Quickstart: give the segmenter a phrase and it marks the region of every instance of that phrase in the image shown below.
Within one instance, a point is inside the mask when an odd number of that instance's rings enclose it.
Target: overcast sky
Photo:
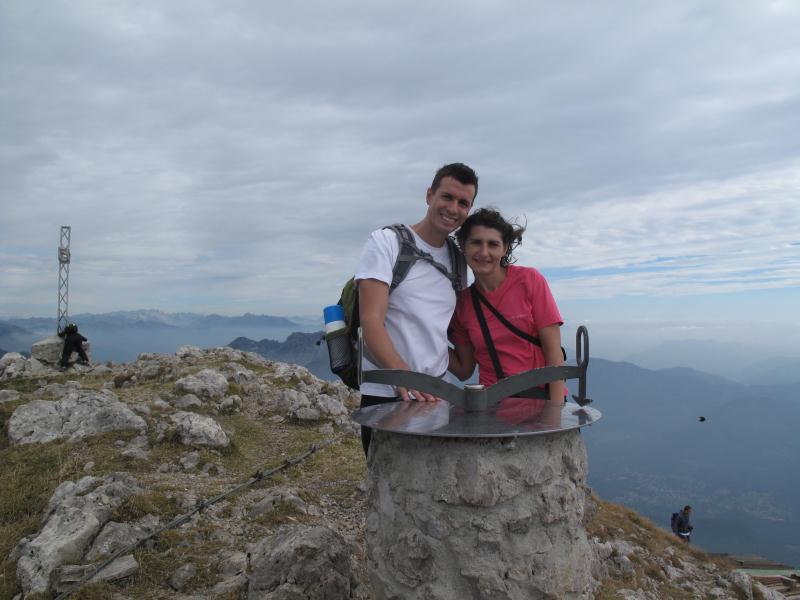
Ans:
[[[712,2],[460,2],[74,1],[4,0],[0,5],[0,316],[56,316],[59,227],[71,224],[70,313],[152,308],[170,311],[315,315],[337,298],[370,231],[391,222],[417,222],[425,212],[425,193],[436,167],[459,160],[474,166],[482,182],[476,203],[527,219],[528,230],[518,263],[538,267],[548,278],[568,323],[591,322],[599,327],[670,331],[679,336],[732,335],[736,338],[800,339],[800,2]]]

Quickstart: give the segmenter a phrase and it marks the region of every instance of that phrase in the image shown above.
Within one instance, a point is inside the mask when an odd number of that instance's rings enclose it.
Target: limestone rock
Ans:
[[[0,358],[0,379],[8,379],[22,374],[25,370],[26,360],[24,356],[15,352],[8,352]]]
[[[202,406],[201,400],[194,394],[185,394],[173,402],[177,408],[184,410],[189,408]]]
[[[139,566],[133,555],[129,554],[118,558],[91,577],[88,582],[110,582],[125,578],[135,573]],[[59,567],[54,573],[54,591],[61,592],[71,588],[73,584],[79,581],[97,566],[93,564],[88,565],[71,565]]]
[[[273,510],[280,504],[290,505],[303,514],[318,516],[322,514],[319,508],[304,501],[298,496],[296,490],[279,487],[269,489],[263,498],[255,503],[249,510],[249,516],[252,518],[269,512]]]
[[[229,577],[245,573],[247,569],[247,556],[244,552],[227,550],[224,550],[219,553],[216,563],[217,571],[221,576]]]
[[[212,587],[211,592],[212,597],[222,596],[227,598],[231,596],[231,594],[244,590],[248,584],[248,578],[246,574],[242,573],[225,579]]]
[[[78,381],[70,380],[62,384],[60,383],[50,383],[40,388],[35,392],[37,396],[46,397],[51,397],[56,399],[60,399],[80,390],[81,390],[81,386]]]
[[[203,350],[198,347],[189,345],[185,345],[178,348],[175,353],[179,358],[184,359],[203,359]]]
[[[36,443],[44,443],[58,439],[66,439],[73,441],[100,433],[116,430],[146,430],[146,422],[118,400],[111,390],[103,390],[99,392],[88,390],[79,390],[69,394],[63,399],[55,402],[40,400],[34,400],[17,408],[9,419],[8,433],[11,444]]]
[[[13,553],[18,557],[17,575],[25,593],[46,592],[50,584],[51,573],[57,567],[66,563],[80,561],[87,546],[109,519],[114,509],[130,496],[141,491],[134,480],[126,474],[107,475],[104,479],[87,476],[75,482],[67,481],[58,486],[50,500],[44,524],[38,533],[20,541]]]
[[[49,366],[57,366],[60,362],[64,346],[64,340],[57,336],[53,336],[34,343],[31,348],[31,357]],[[88,341],[83,343],[84,351],[91,360],[91,345]],[[74,362],[78,360],[78,356],[77,352],[73,352],[69,358],[69,362]]]
[[[0,404],[17,400],[20,395],[18,391],[8,389],[10,390],[0,390]]]
[[[195,445],[221,447],[226,447],[231,443],[227,435],[216,421],[210,417],[188,412],[178,412],[170,416],[170,418],[176,426],[177,431],[181,438],[181,442],[186,445]]]
[[[179,462],[182,468],[186,470],[190,470],[195,468],[199,465],[200,457],[199,452],[193,451],[195,452],[190,452],[180,458]]]
[[[748,574],[743,571],[735,570],[729,574],[728,578],[741,593],[741,597],[747,600],[753,600],[753,589],[752,580]]]
[[[198,570],[196,565],[192,563],[186,563],[174,571],[167,580],[167,583],[176,591],[183,591],[191,579],[197,575]]]
[[[60,361],[64,346],[64,340],[57,336],[52,336],[36,342],[31,346],[31,356],[44,363],[53,365],[57,365]]]
[[[329,418],[345,416],[349,414],[348,409],[340,399],[308,388],[304,391],[300,389],[287,388],[280,391],[275,403],[276,410],[285,414],[291,418],[302,420],[318,420],[322,418]]]
[[[329,600],[350,599],[355,585],[349,559],[352,550],[342,536],[329,528],[318,526],[289,526],[283,525],[273,534],[257,543],[251,553],[251,569],[248,600],[288,600],[292,599]]]
[[[237,412],[241,409],[242,402],[241,398],[237,395],[233,395],[231,396],[227,396],[218,404],[218,409],[221,414],[232,414]]]
[[[240,385],[254,381],[256,378],[256,374],[251,370],[236,362],[230,362],[223,366],[221,370],[228,380]]]
[[[214,400],[222,398],[228,390],[228,382],[224,375],[212,369],[204,369],[195,375],[189,375],[181,378],[176,381],[176,389],[178,393],[189,394],[193,394],[201,399],[210,400]]]
[[[106,524],[94,540],[89,550],[86,554],[85,559],[92,562],[106,558],[126,546],[144,539],[157,529],[160,523],[158,517],[148,515],[132,523],[120,523],[111,521]]]

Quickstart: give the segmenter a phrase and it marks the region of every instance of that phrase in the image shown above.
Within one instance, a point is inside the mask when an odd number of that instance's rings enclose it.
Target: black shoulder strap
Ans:
[[[451,283],[456,293],[461,290],[461,282],[456,263],[451,260],[453,267],[452,273],[443,265],[435,260],[429,253],[423,251],[417,247],[413,234],[409,228],[402,224],[393,224],[383,228],[390,229],[395,232],[398,237],[399,247],[399,253],[393,269],[393,275],[390,292],[396,288],[405,278],[413,265],[418,260],[424,260],[442,273]]]
[[[453,237],[448,236],[446,242],[447,240],[453,274],[458,277],[458,288],[453,287],[457,293],[465,286],[467,280],[466,271],[466,261],[464,256],[456,241]]]
[[[481,328],[488,352],[491,358],[498,382],[506,377],[505,376],[500,363],[499,358],[490,333],[487,323],[480,305],[479,299],[480,295],[474,285],[470,287],[473,306]]]
[[[473,298],[476,298],[488,308],[500,322],[514,334],[523,339],[540,347],[541,349],[542,345],[540,339],[525,332],[516,327],[501,314],[478,290],[474,283],[471,287]]]

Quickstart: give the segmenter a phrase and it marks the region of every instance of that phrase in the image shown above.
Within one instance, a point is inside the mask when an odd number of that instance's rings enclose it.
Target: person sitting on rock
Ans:
[[[73,323],[69,323],[58,335],[64,339],[64,343],[60,365],[65,370],[69,365],[69,358],[73,352],[77,352],[79,356],[79,364],[89,365],[89,360],[83,347],[83,342],[88,340],[78,332],[78,327]]]

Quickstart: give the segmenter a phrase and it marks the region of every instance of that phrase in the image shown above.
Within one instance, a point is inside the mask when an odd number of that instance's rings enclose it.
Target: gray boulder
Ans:
[[[23,373],[25,369],[26,360],[24,356],[15,352],[8,352],[0,358],[0,379],[9,379]]]
[[[247,568],[247,556],[244,552],[229,550],[221,550],[217,557],[216,564],[216,569],[219,574],[225,577],[230,577],[244,573]]]
[[[185,589],[191,579],[192,579],[197,575],[198,571],[197,566],[192,563],[186,563],[174,571],[168,579],[167,582],[175,591],[181,591]]]
[[[263,498],[250,507],[248,514],[252,518],[273,511],[278,505],[282,504],[291,506],[300,512],[307,515],[320,516],[321,512],[319,508],[304,501],[298,496],[296,490],[279,487],[268,489]]]
[[[118,558],[89,578],[88,582],[110,582],[119,580],[129,576],[136,572],[139,566],[133,555],[129,554]],[[93,563],[88,565],[65,565],[55,570],[53,576],[53,590],[59,593],[72,589],[73,585],[81,580],[98,566]]]
[[[227,435],[216,421],[210,417],[188,412],[178,412],[170,416],[174,424],[183,444],[188,445],[194,445],[220,447],[226,447],[231,443]]]
[[[47,365],[54,366],[59,364],[64,346],[64,340],[57,336],[52,336],[34,343],[31,348],[31,357]],[[91,346],[89,342],[84,342],[83,347],[90,359]],[[73,362],[78,360],[78,354],[74,352],[69,356],[69,361]]]
[[[216,400],[222,398],[228,390],[228,382],[224,375],[212,369],[204,369],[194,375],[188,375],[177,380],[175,385],[178,393],[185,394],[193,394],[201,399],[210,400]]]
[[[115,474],[102,478],[87,476],[75,482],[67,481],[58,486],[50,500],[43,526],[39,532],[20,541],[12,553],[12,559],[17,558],[17,575],[26,595],[35,592],[48,592],[51,575],[55,568],[66,563],[80,562],[87,547],[110,517],[114,509],[130,496],[142,491],[131,477],[125,474]]]
[[[103,432],[134,429],[142,432],[146,430],[146,422],[118,400],[115,394],[109,390],[96,391],[88,390],[74,390],[61,400],[55,401],[34,400],[17,408],[9,419],[8,433],[11,444],[44,443],[59,439],[66,439],[73,441]]]
[[[184,359],[203,359],[203,350],[198,347],[189,345],[185,345],[178,348],[175,353],[179,358]]]
[[[352,548],[340,534],[328,528],[320,526],[289,526],[283,525],[273,534],[257,543],[251,553],[251,569],[248,600],[292,600],[301,598],[311,600],[329,600],[350,599],[355,585],[350,560]]]
[[[0,390],[0,404],[17,400],[20,395],[18,391],[14,390]]]
[[[189,408],[202,406],[202,402],[196,395],[192,394],[185,394],[173,402],[176,407],[184,410]]]
[[[148,515],[132,523],[122,523],[110,521],[106,524],[94,540],[89,550],[84,558],[89,561],[97,561],[108,557],[125,547],[148,537],[161,524],[157,516]]]

